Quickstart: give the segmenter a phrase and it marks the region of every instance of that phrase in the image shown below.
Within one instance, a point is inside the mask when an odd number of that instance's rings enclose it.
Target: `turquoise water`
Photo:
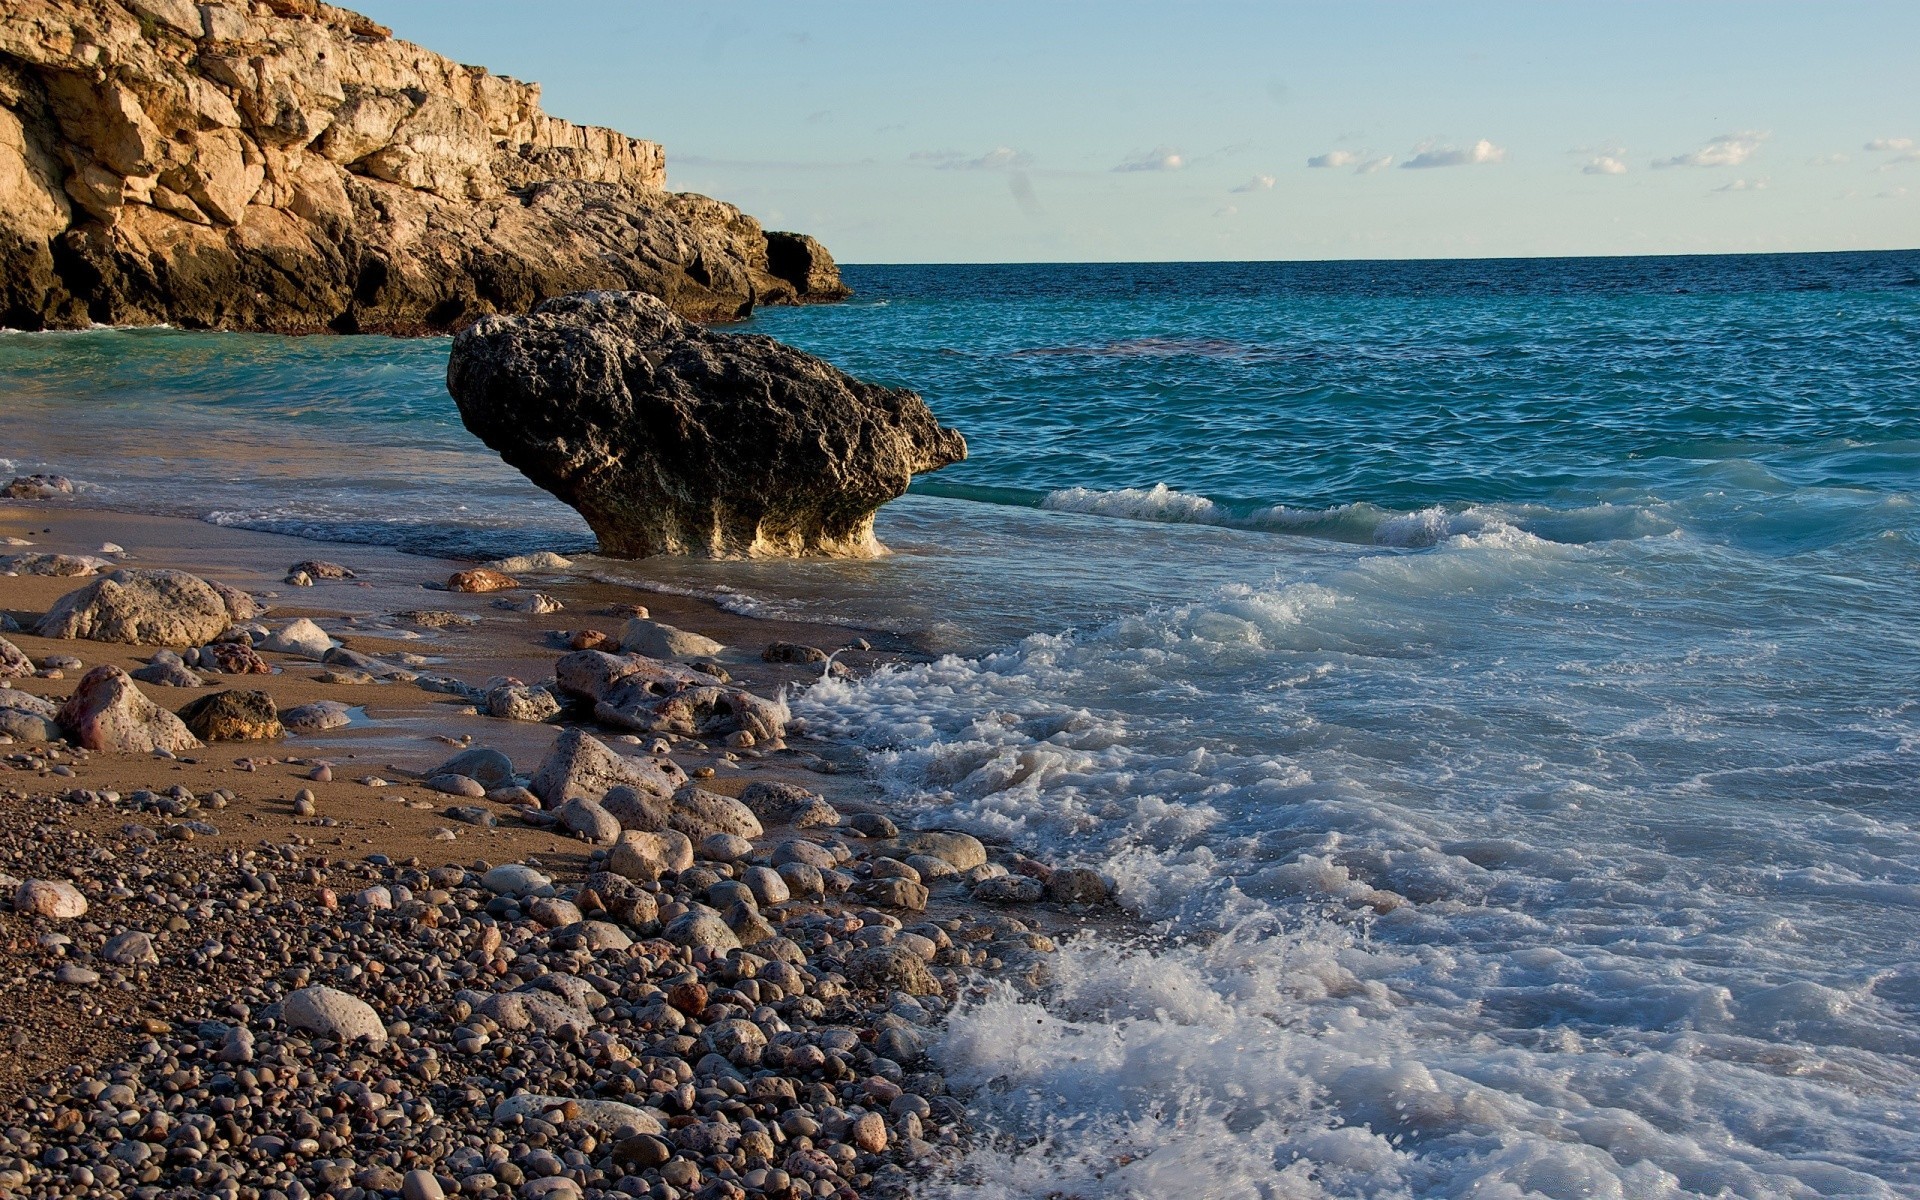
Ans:
[[[870,745],[877,779],[904,808],[1106,868],[1167,941],[1071,946],[1046,1005],[997,996],[955,1020],[944,1055],[954,1077],[977,1084],[982,1127],[1012,1135],[976,1153],[966,1185],[997,1195],[1416,1196],[1902,1196],[1920,1190],[1920,491],[1920,254],[1571,262],[855,269],[853,304],[765,313],[751,324],[867,377],[913,386],[971,440],[973,459],[924,480],[878,523],[895,556],[866,563],[598,565],[642,583],[719,593],[730,606],[909,627],[952,656],[796,698],[805,719]],[[585,528],[466,437],[440,387],[445,343],[102,332],[0,337],[0,455],[87,481],[98,500],[320,536],[479,552],[585,544]]]

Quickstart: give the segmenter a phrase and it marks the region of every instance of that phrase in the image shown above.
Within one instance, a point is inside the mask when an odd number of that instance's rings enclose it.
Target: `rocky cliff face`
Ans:
[[[739,318],[759,304],[837,299],[846,294],[826,249],[802,234],[769,233],[735,207],[702,196],[666,192],[663,148],[607,129],[574,125],[541,112],[538,87],[461,65],[401,40],[362,16],[313,0],[259,0],[197,5],[186,0],[8,0],[0,9],[0,325],[29,328],[158,323],[233,329],[421,332],[459,327],[486,313],[526,311],[545,298],[588,287],[636,290],[659,296],[683,316],[707,321]]]

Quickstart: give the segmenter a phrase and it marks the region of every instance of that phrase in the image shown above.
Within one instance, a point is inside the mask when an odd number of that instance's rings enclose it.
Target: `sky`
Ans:
[[[542,84],[546,112],[665,143],[671,187],[730,200],[769,225],[818,235],[843,263],[1327,259],[1759,252],[1920,247],[1920,2],[1660,0],[1254,3],[887,0],[830,4],[624,0],[364,0],[352,5],[409,39],[456,59]]]

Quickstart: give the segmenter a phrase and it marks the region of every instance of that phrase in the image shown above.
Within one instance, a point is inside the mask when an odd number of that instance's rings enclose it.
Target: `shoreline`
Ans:
[[[947,1011],[990,979],[1036,991],[1057,937],[1122,919],[1115,910],[1048,903],[1033,859],[972,840],[935,880],[884,854],[914,831],[889,817],[856,747],[798,734],[772,750],[680,737],[664,756],[709,792],[736,799],[756,782],[805,789],[837,811],[838,824],[803,829],[769,820],[743,858],[699,861],[649,884],[653,919],[602,922],[634,898],[607,900],[609,854],[551,824],[551,814],[437,794],[424,785],[433,764],[480,745],[505,752],[522,778],[548,753],[563,726],[484,716],[469,699],[402,680],[326,682],[324,664],[268,653],[273,675],[209,676],[205,688],[138,687],[168,709],[228,687],[265,690],[282,710],[325,698],[352,710],[348,726],[271,742],[219,742],[173,757],[5,745],[0,870],[16,878],[72,878],[92,907],[79,922],[0,912],[12,983],[4,1002],[16,1050],[0,1080],[0,1114],[72,1156],[63,1178],[141,1184],[135,1195],[199,1194],[220,1176],[174,1170],[180,1124],[142,1134],[148,1155],[87,1136],[88,1091],[101,1079],[154,1086],[148,1105],[174,1106],[152,1063],[206,1062],[200,1074],[254,1089],[261,1118],[294,1116],[255,1070],[253,1086],[220,1065],[235,1028],[309,1062],[279,1006],[295,983],[367,983],[375,959],[410,977],[399,997],[372,989],[392,1051],[439,1054],[435,1079],[404,1082],[400,1104],[445,1111],[453,1077],[466,1089],[465,1137],[495,1145],[526,1132],[530,1119],[497,1117],[500,1104],[544,1077],[556,1096],[651,1098],[618,1142],[588,1116],[542,1117],[508,1160],[566,1143],[589,1160],[544,1177],[518,1167],[523,1182],[569,1177],[579,1195],[608,1194],[623,1170],[607,1149],[663,1159],[639,1171],[655,1195],[694,1195],[687,1178],[744,1187],[752,1171],[787,1171],[787,1195],[896,1194],[955,1165],[966,1151],[965,1108],[924,1055]],[[106,542],[125,547],[112,566],[181,569],[238,586],[270,603],[266,626],[307,617],[357,653],[476,687],[502,677],[538,682],[566,649],[556,635],[588,629],[619,636],[610,605],[643,601],[653,617],[736,646],[719,656],[738,684],[765,695],[810,680],[822,668],[763,662],[751,648],[770,642],[872,646],[835,655],[858,674],[926,656],[898,634],[741,615],[703,597],[647,592],[586,576],[529,574],[529,588],[486,596],[423,587],[469,564],[382,547],[332,543],[58,502],[0,502],[0,536],[34,542],[8,553],[97,554]],[[200,1133],[201,1162],[226,1158],[321,1191],[333,1176],[329,1155],[361,1147],[360,1194],[387,1194],[403,1169],[436,1172],[444,1193],[531,1195],[494,1166],[492,1191],[413,1146],[375,1154],[378,1120],[317,1149]],[[491,980],[523,992],[562,991],[560,973],[591,981],[604,1002],[585,1025],[477,1031],[498,1054],[575,1065],[551,1078],[457,1063],[475,1036],[471,990]],[[794,854],[794,841],[826,848],[827,888],[811,901],[751,902],[736,881]],[[666,912],[732,897],[726,920],[775,937],[745,953],[665,941]],[[23,626],[92,577],[0,576],[0,609]],[[135,670],[151,649],[3,633],[37,664],[56,653]],[[503,903],[482,884],[492,868],[516,862],[548,875],[550,898]],[[0,1143],[0,1184],[36,1196],[62,1179],[18,1146]],[[567,1087],[581,1063],[658,1063],[646,1080]],[[630,1001],[695,983],[733,1000],[676,1008],[677,1020]],[[784,1079],[774,1111],[729,1119],[718,1096]],[[283,573],[315,552],[341,560],[357,578],[290,587]],[[473,926],[476,943],[521,947],[510,959],[470,949],[453,969],[435,930]],[[354,1043],[320,1040],[312,1049],[345,1079],[373,1068]],[[22,691],[56,699],[71,690],[80,668],[11,680]],[[116,966],[102,955],[127,932],[152,938],[153,960]],[[763,1046],[713,1055],[716,1027],[755,1023]],[[493,606],[536,589],[563,606],[538,615]],[[437,609],[474,622],[422,629],[392,614]],[[1005,905],[973,898],[974,880],[1007,877]],[[595,737],[629,754],[645,738],[587,724]],[[756,1124],[782,1153],[740,1155]],[[449,816],[461,804],[488,812],[485,826]],[[418,961],[443,962],[438,979],[416,979]],[[834,1050],[832,1027],[855,1030],[852,1046]],[[783,982],[745,990],[755,974]]]

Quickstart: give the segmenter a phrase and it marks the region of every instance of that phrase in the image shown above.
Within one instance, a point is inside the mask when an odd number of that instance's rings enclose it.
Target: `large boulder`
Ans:
[[[237,590],[221,588],[189,573],[174,570],[119,569],[59,599],[34,630],[41,637],[148,645],[197,646],[211,641],[236,621],[248,619],[258,611]]]
[[[783,738],[789,713],[785,702],[770,700],[722,682],[718,677],[641,655],[614,655],[586,649],[563,656],[555,665],[557,687],[566,694],[593,701],[594,718],[609,725],[644,732],[719,737],[745,730],[758,742],[777,742]]]
[[[637,758],[620,755],[604,743],[578,729],[568,729],[557,740],[531,780],[528,787],[547,809],[557,808],[575,796],[602,803],[612,789],[625,786],[654,796],[669,797],[687,780],[683,770],[665,758]]]
[[[285,732],[274,701],[267,693],[255,690],[224,690],[198,698],[179,710],[178,714],[192,733],[207,742],[265,740],[284,738]]]
[[[737,208],[702,196],[667,193],[662,146],[543,113],[538,85],[490,74],[397,39],[368,18],[316,0],[199,4],[186,0],[7,0],[0,14],[0,324],[31,327],[169,323],[184,327],[410,332],[456,329],[483,313],[525,311],[544,298],[592,287],[634,288],[659,296],[695,320],[738,320],[758,305],[835,300],[846,294],[830,255],[805,236],[770,232]]]
[[[57,723],[73,743],[92,750],[127,752],[179,751],[196,748],[201,744],[179,717],[148,700],[124,671],[113,665],[101,665],[84,675],[56,715]]]
[[[455,337],[447,381],[467,427],[535,483],[579,510],[597,535],[603,553],[635,557],[662,553],[731,557],[807,555],[868,556],[881,551],[871,529],[876,509],[905,491],[913,475],[964,459],[967,445],[959,432],[941,427],[916,393],[854,380],[828,363],[763,336],[715,333],[681,319],[659,300],[634,292],[587,292],[549,300],[524,317],[485,317]]]

